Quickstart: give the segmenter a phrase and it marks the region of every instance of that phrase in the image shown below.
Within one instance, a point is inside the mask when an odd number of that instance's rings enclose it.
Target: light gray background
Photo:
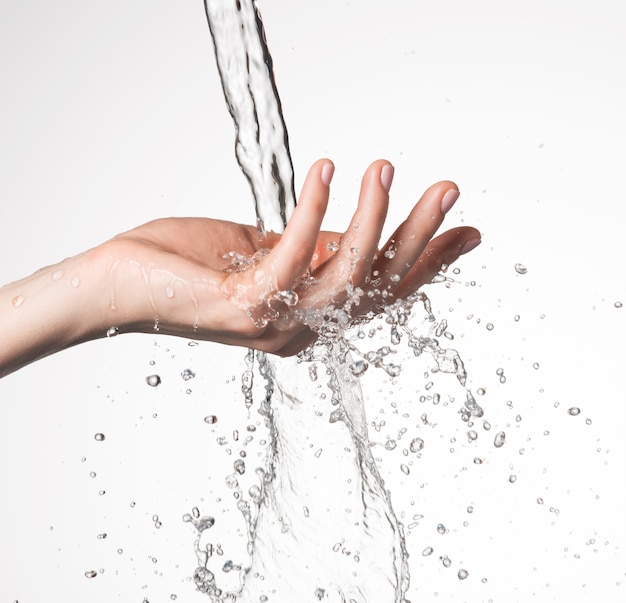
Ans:
[[[436,479],[438,463],[430,459],[430,486],[416,504],[434,510],[455,500],[489,510],[464,532],[464,513],[452,511],[458,555],[472,574],[463,584],[435,560],[414,562],[413,601],[623,601],[626,568],[623,476],[626,468],[623,368],[624,312],[614,302],[626,302],[622,214],[626,121],[624,9],[619,0],[477,1],[394,0],[349,2],[269,0],[261,4],[290,136],[298,189],[309,163],[323,155],[337,164],[327,228],[342,229],[354,205],[362,170],[375,157],[388,157],[396,166],[389,231],[428,184],[445,177],[456,180],[463,195],[446,222],[476,225],[484,234],[483,246],[458,264],[463,269],[456,289],[435,291],[436,305],[454,329],[474,387],[488,386],[485,400],[516,435],[499,470],[473,475],[472,494],[458,495],[458,479]],[[221,95],[202,3],[198,0],[5,2],[0,5],[0,200],[0,282],[12,281],[152,218],[173,215],[203,215],[252,222],[250,194],[234,160],[232,126]],[[192,534],[179,517],[199,502],[216,472],[203,415],[241,403],[237,393],[242,351],[147,336],[127,337],[83,345],[30,366],[0,381],[0,600],[129,601],[203,600],[184,579],[194,570]],[[426,480],[414,470],[415,481],[392,493],[399,506],[413,497]],[[162,389],[147,389],[143,377],[157,370],[165,379]],[[192,364],[199,375],[190,386],[176,375]],[[494,369],[504,366],[509,383],[498,391]],[[103,568],[105,572],[88,581],[83,571]],[[517,261],[529,267],[524,277],[513,271]],[[510,472],[520,476],[512,491],[506,480]],[[156,512],[165,524],[157,532],[151,518]],[[572,405],[583,409],[577,419],[566,414]],[[98,430],[108,434],[105,443],[93,441]],[[423,543],[417,539],[412,554],[419,558]]]

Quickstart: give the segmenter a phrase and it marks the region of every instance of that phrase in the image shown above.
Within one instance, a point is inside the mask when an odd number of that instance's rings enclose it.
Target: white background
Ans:
[[[327,228],[342,229],[355,203],[361,172],[373,158],[386,157],[396,165],[388,232],[431,182],[453,178],[463,191],[447,222],[476,225],[483,233],[483,246],[460,261],[461,275],[451,290],[439,289],[432,294],[441,316],[446,316],[468,367],[472,387],[488,388],[482,403],[500,423],[511,425],[505,456],[489,457],[483,474],[467,459],[444,453],[391,494],[399,509],[415,500],[430,536],[437,509],[450,508],[450,552],[470,570],[470,578],[462,583],[456,577],[457,564],[447,571],[435,558],[421,560],[425,542],[418,529],[413,551],[412,601],[604,601],[626,600],[624,310],[614,302],[626,302],[626,279],[623,276],[626,68],[623,4],[617,0],[271,1],[261,3],[291,142],[298,188],[309,163],[328,155],[337,165]],[[233,158],[233,130],[220,89],[201,1],[4,2],[0,6],[0,282],[14,280],[155,217],[201,215],[253,222],[253,207],[243,178]],[[179,601],[203,600],[186,579],[195,568],[190,528],[179,519],[221,480],[211,429],[201,419],[242,404],[238,392],[242,351],[138,335],[84,345],[39,362],[0,381],[0,601]],[[448,463],[469,464],[462,491]],[[163,386],[151,390],[143,379],[153,371],[163,376]],[[192,365],[198,375],[190,386],[178,377],[182,369]],[[462,527],[468,503],[476,507],[469,527]],[[499,387],[494,370],[504,366],[507,386]],[[522,277],[513,268],[518,261],[529,268]],[[581,407],[578,418],[567,415],[567,407]],[[158,513],[164,526],[157,530],[151,517]],[[90,581],[85,570],[105,570]],[[105,442],[95,442],[94,432],[107,433]]]

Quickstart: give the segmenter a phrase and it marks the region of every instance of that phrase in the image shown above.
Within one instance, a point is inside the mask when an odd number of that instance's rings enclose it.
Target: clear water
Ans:
[[[400,450],[404,458],[397,464],[401,475],[408,476],[427,443],[404,427],[381,443],[370,437],[370,426],[379,434],[386,422],[370,418],[364,406],[360,377],[373,371],[393,383],[411,360],[425,355],[431,359],[430,374],[447,373],[455,376],[464,401],[456,404],[461,420],[470,427],[483,416],[483,410],[466,386],[467,375],[459,353],[442,345],[439,339],[448,337],[446,321],[436,322],[428,298],[422,293],[387,307],[381,315],[361,324],[351,324],[348,307],[361,292],[350,291],[345,305],[298,318],[306,321],[321,334],[317,344],[294,359],[280,359],[249,351],[241,387],[250,418],[257,412],[263,417],[263,436],[252,421],[229,436],[218,436],[218,443],[238,452],[225,482],[246,525],[246,552],[242,559],[226,559],[213,533],[216,519],[195,509],[183,518],[198,530],[195,547],[198,565],[193,578],[197,588],[215,601],[285,601],[405,602],[410,579],[405,527],[394,510],[392,497],[373,452],[379,443],[388,451]],[[295,205],[293,175],[286,131],[260,15],[253,1],[225,2],[206,0],[205,4],[227,106],[236,124],[236,159],[251,186],[261,237],[267,228],[281,233]],[[262,462],[247,458],[254,439],[262,450]],[[442,397],[427,386],[426,397],[436,406]],[[421,425],[431,426],[426,412],[419,411]],[[501,431],[493,444],[502,447],[505,437]],[[458,579],[467,579],[468,570],[458,569]],[[218,421],[214,415],[204,419],[212,425]],[[446,555],[443,566],[451,565]]]

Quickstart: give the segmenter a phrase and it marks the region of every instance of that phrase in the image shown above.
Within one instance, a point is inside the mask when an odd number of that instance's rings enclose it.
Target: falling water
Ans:
[[[296,358],[280,359],[249,351],[241,387],[248,410],[254,403],[253,390],[256,376],[264,385],[258,412],[263,416],[268,434],[264,466],[252,468],[245,457],[236,460],[226,482],[245,521],[247,533],[247,559],[223,562],[220,575],[215,555],[219,547],[210,536],[216,519],[200,515],[198,508],[184,518],[197,528],[196,549],[198,564],[193,581],[214,603],[234,600],[250,602],[327,601],[362,603],[379,601],[405,603],[409,574],[404,528],[394,512],[390,495],[372,453],[359,376],[371,366],[394,378],[400,374],[402,366],[389,360],[403,337],[415,357],[425,352],[433,358],[439,371],[454,374],[464,387],[466,377],[463,363],[455,351],[441,348],[437,339],[417,333],[409,324],[414,304],[423,309],[428,327],[443,332],[446,327],[435,323],[427,297],[421,293],[386,308],[380,320],[389,331],[389,341],[366,352],[358,339],[374,342],[381,329],[350,323],[349,305],[357,301],[361,291],[350,291],[344,306],[305,317],[320,336],[317,343]],[[260,14],[253,1],[204,0],[226,102],[236,126],[236,158],[252,189],[261,238],[267,228],[281,233],[295,206],[293,175],[287,136]],[[466,423],[483,412],[469,391],[461,416]],[[223,588],[224,576],[234,572],[240,579],[234,588]],[[425,443],[417,437],[411,444],[411,452],[419,452]],[[409,464],[401,464],[402,474],[409,475]]]

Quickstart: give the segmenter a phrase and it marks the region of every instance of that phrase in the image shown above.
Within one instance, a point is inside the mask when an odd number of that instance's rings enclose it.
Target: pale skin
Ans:
[[[327,206],[334,165],[324,158],[312,166],[303,185],[298,204],[283,235],[269,233],[260,241],[256,227],[203,218],[173,218],[156,220],[122,234],[86,252],[43,269],[29,277],[0,288],[0,377],[43,357],[85,341],[104,337],[113,326],[117,332],[161,333],[248,347],[283,356],[295,355],[313,341],[317,334],[297,320],[269,320],[266,325],[252,319],[264,316],[270,307],[284,314],[289,310],[308,310],[341,303],[348,285],[365,291],[360,304],[353,309],[353,315],[364,315],[382,301],[378,295],[371,299],[366,294],[368,290],[387,290],[386,301],[405,297],[433,279],[444,264],[448,265],[480,243],[480,233],[472,227],[458,227],[433,237],[458,195],[458,187],[451,181],[441,181],[428,188],[387,243],[379,246],[388,206],[394,167],[383,159],[370,164],[363,177],[357,208],[345,233],[321,231],[321,225]],[[256,263],[241,271],[229,271],[232,253],[248,258],[261,249],[268,250]],[[279,292],[296,292],[298,302],[290,308],[275,298]],[[393,245],[394,253],[384,254]]]

